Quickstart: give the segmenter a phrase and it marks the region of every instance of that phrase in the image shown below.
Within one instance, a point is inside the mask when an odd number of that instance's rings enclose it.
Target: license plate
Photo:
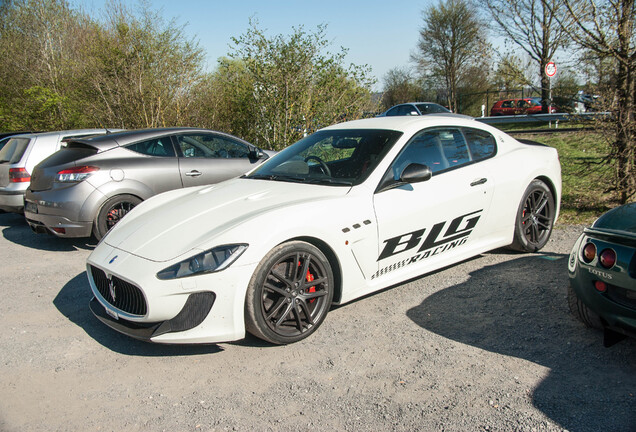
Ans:
[[[25,210],[28,212],[36,214],[38,213],[38,208],[36,203],[30,202],[26,202],[25,205]]]

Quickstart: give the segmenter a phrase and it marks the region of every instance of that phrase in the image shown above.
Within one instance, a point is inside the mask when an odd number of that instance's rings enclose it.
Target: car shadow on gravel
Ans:
[[[5,239],[13,243],[29,248],[48,251],[62,251],[85,250],[90,250],[94,248],[96,244],[95,240],[91,238],[59,238],[53,235],[39,234],[32,232],[23,215],[11,213],[0,214],[0,228]]]
[[[53,301],[54,306],[66,317],[72,322],[80,327],[91,337],[106,348],[124,355],[153,357],[158,356],[179,356],[204,355],[221,352],[222,348],[215,344],[171,345],[149,343],[131,338],[115,331],[105,325],[92,315],[88,305],[93,296],[88,283],[86,272],[83,272],[72,279],[62,288]]]
[[[636,341],[628,339],[608,349],[603,347],[603,336],[601,332],[586,328],[570,314],[567,304],[567,255],[527,255],[472,272],[467,282],[440,291],[426,298],[423,303],[407,312],[408,317],[425,329],[455,341],[495,353],[520,358],[550,368],[550,374],[531,392],[534,406],[565,429],[572,431],[633,431],[636,423]]]

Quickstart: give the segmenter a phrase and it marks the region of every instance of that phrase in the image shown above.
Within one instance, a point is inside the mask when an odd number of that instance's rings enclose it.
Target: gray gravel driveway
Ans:
[[[566,257],[582,227],[558,226],[545,250],[538,254],[517,254],[499,250],[331,310],[324,325],[311,338],[289,346],[271,346],[251,337],[239,342],[202,346],[167,346],[144,343],[119,335],[96,320],[87,308],[91,296],[83,266],[93,246],[82,240],[68,240],[32,234],[21,216],[0,213],[0,431],[307,431],[636,431],[636,340],[626,340],[606,350],[599,332],[585,328],[568,313]]]

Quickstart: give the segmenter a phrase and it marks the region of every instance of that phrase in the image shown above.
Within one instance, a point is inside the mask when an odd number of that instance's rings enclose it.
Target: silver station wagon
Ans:
[[[155,194],[174,189],[215,183],[241,175],[266,160],[274,152],[267,152],[234,136],[210,130],[190,128],[163,128],[120,132],[94,138],[69,140],[65,147],[45,160],[35,168],[25,199],[25,216],[33,231],[40,233],[51,233],[61,237],[88,237],[92,235],[99,239],[135,206]]]
[[[60,149],[64,140],[76,137],[83,137],[106,133],[107,129],[85,129],[50,132],[21,134],[9,137],[0,148],[0,210],[19,213],[23,211],[25,192],[31,182],[31,175],[35,166],[44,159]]]

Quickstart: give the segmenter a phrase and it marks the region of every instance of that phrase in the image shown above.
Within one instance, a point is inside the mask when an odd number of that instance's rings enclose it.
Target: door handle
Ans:
[[[487,180],[486,178],[480,178],[482,179],[473,180],[475,181],[471,182],[470,186],[475,186],[479,185],[484,184],[488,181]]]
[[[192,177],[197,177],[201,175],[202,175],[202,173],[196,170],[193,170],[184,174],[187,176]]]

